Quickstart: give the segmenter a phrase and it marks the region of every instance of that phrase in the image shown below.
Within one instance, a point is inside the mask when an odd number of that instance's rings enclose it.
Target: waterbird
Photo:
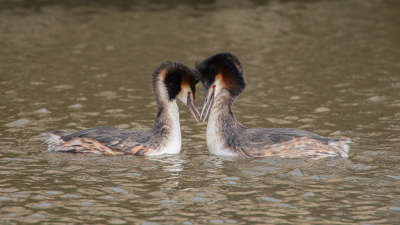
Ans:
[[[127,129],[119,129],[112,127],[99,127],[86,129],[71,133],[63,131],[55,131],[49,132],[50,138],[46,141],[48,144],[48,150],[75,153],[94,153],[113,156],[120,155],[135,155],[139,156],[148,155],[173,154],[178,154],[181,149],[181,131],[180,127],[178,106],[176,101],[176,97],[185,104],[198,123],[198,120],[194,112],[200,115],[195,104],[195,86],[199,80],[191,75],[192,71],[187,67],[180,63],[171,61],[167,61],[160,64],[154,71],[152,75],[152,91],[156,101],[157,107],[157,114],[153,125],[151,129],[147,131],[142,131]]]
[[[229,52],[220,52],[209,57],[195,66],[195,75],[199,78],[203,85],[204,89],[204,103],[200,117],[204,121],[209,113],[209,115],[206,133],[206,140],[208,149],[212,154],[228,156],[255,157],[261,157],[276,156],[284,158],[319,158],[331,156],[342,157],[348,157],[349,146],[345,143],[351,142],[349,138],[329,138],[299,129],[285,128],[247,128],[241,125],[236,119],[233,112],[232,107],[235,100],[246,87],[244,66],[240,60],[233,54]]]

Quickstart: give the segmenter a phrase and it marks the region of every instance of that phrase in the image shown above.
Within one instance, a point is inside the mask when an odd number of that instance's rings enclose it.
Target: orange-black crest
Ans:
[[[245,80],[245,73],[243,65],[239,59],[233,54],[229,52],[220,52],[209,57],[200,63],[196,64],[196,76],[200,79],[204,87],[207,91],[215,81],[217,76],[221,76],[223,85],[233,96],[237,96],[244,90],[246,85]]]
[[[181,90],[183,85],[189,85],[192,90],[194,97],[195,91],[195,85],[198,83],[199,79],[195,77],[193,77],[192,72],[188,67],[181,63],[171,61],[167,61],[160,64],[155,70],[153,74],[153,79],[160,79],[159,75],[160,76],[164,76],[164,84],[167,90],[168,95],[168,99],[171,100],[175,99]]]

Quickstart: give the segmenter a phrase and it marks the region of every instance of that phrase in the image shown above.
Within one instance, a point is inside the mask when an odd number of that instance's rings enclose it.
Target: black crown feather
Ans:
[[[244,90],[246,85],[245,80],[245,74],[244,67],[240,60],[233,54],[229,52],[220,52],[209,57],[200,63],[196,63],[196,70],[194,76],[198,77],[207,89],[213,84],[217,75],[221,73],[224,81],[226,85],[225,87],[233,96],[237,96]]]

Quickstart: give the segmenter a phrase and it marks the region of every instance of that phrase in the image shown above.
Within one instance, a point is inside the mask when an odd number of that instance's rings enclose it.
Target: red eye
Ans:
[[[188,92],[188,95],[192,94],[190,93],[192,92]]]
[[[212,88],[215,88],[216,86],[217,85],[213,85]]]

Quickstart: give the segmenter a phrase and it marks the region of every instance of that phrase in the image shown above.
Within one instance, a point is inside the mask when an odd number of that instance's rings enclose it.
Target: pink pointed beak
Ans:
[[[212,105],[214,99],[215,91],[215,85],[213,85],[213,89],[210,95],[205,99],[202,110],[200,117],[200,120],[202,116],[205,111],[205,115],[202,122],[204,122],[207,116],[208,115]]]
[[[190,96],[191,92],[188,92],[187,105],[188,108],[194,118],[196,119],[197,123],[199,123],[199,121],[196,116],[194,112],[195,110],[196,112],[200,117],[200,115],[199,111],[198,111],[194,101],[190,98]]]

